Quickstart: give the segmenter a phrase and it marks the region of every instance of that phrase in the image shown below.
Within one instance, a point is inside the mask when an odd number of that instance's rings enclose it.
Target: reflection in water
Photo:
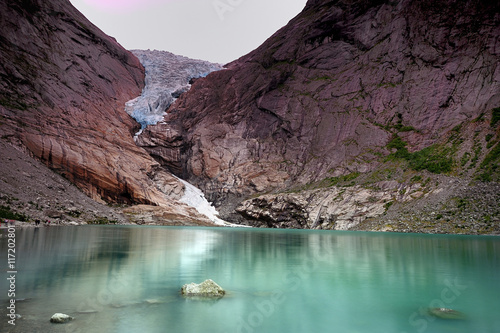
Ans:
[[[24,316],[13,326],[1,324],[1,332],[235,332],[385,332],[500,332],[496,310],[500,305],[500,240],[491,237],[442,236],[285,230],[148,227],[95,227],[29,229],[17,231],[18,297],[28,299],[18,303],[18,313]],[[201,282],[210,277],[229,292],[221,300],[205,301],[185,299],[179,295],[179,289],[184,283]],[[457,321],[438,320],[427,315],[426,308],[432,306],[455,308],[467,314],[467,320]],[[64,325],[49,324],[48,320],[54,312],[64,312],[77,318],[72,322]],[[7,262],[5,238],[0,238],[2,265]],[[1,280],[0,289],[7,290],[7,280]],[[2,304],[7,304],[6,293],[1,293]]]

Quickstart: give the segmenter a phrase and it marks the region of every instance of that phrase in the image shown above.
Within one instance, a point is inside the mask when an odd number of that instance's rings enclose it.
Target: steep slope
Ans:
[[[106,35],[93,25],[66,0],[24,0],[20,1],[0,1],[0,132],[3,139],[25,147],[36,157],[74,183],[94,199],[123,203],[165,203],[165,196],[151,179],[155,179],[173,186],[163,186],[170,190],[176,186],[181,190],[183,186],[167,173],[162,172],[158,164],[142,149],[135,146],[132,136],[138,129],[138,125],[124,110],[125,102],[139,95],[144,84],[144,70],[137,58],[123,48],[112,38]]]
[[[67,180],[52,171],[39,161],[31,157],[21,149],[13,146],[0,140],[0,157],[2,168],[0,175],[0,207],[4,214],[0,213],[0,217],[6,217],[5,211],[17,214],[19,220],[23,219],[33,222],[37,219],[44,222],[49,221],[53,224],[73,222],[80,223],[101,223],[105,222],[116,223],[127,223],[126,217],[117,210],[110,206],[96,202],[83,193]]]
[[[479,175],[484,179],[498,180],[498,123],[494,120],[500,107],[500,4],[495,1],[452,1],[310,0],[303,11],[256,50],[228,65],[226,70],[213,73],[199,81],[169,109],[164,124],[149,128],[143,135],[158,138],[158,151],[162,151],[164,163],[183,167],[177,173],[202,188],[230,214],[241,200],[256,194],[275,193],[265,204],[240,207],[239,211],[246,217],[261,221],[268,219],[267,226],[275,226],[298,200],[305,199],[301,209],[307,206],[310,195],[292,200],[292,205],[271,206],[281,191],[300,191],[302,186],[327,191],[316,204],[329,196],[327,192],[339,189],[336,182],[365,175],[362,191],[368,185],[375,187],[390,179],[377,177],[376,172],[390,168],[403,170],[396,184],[390,184],[388,193],[363,195],[363,202],[380,204],[379,215],[389,208],[392,201],[402,188],[398,184],[412,178],[404,187],[417,183],[415,199],[441,189],[437,186],[427,187],[422,180],[442,172],[473,178]],[[343,228],[351,228],[360,223],[355,214],[338,227],[334,210],[319,220],[321,209],[316,206],[304,211],[305,221],[292,220],[280,226]],[[408,174],[407,169],[424,174]]]

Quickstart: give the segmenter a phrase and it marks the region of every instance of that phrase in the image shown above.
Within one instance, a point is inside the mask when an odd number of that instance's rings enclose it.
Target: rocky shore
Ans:
[[[427,233],[433,233],[487,235],[500,235],[500,183],[477,183],[470,186],[466,180],[449,177],[443,178],[447,183],[447,188],[435,194],[418,201],[404,203],[398,202],[391,206],[384,215],[374,218],[368,218],[352,230],[383,231]]]
[[[476,182],[455,177],[440,175],[430,175],[425,182],[387,180],[367,184],[369,176],[365,175],[336,185],[316,184],[317,188],[292,192],[262,195],[242,202],[235,210],[259,227],[337,230],[379,231],[425,233],[480,234],[500,235],[500,184]]]
[[[128,51],[93,25],[66,0],[50,0],[25,9],[25,4],[0,4],[0,12],[5,22],[0,37],[5,40],[0,56],[7,65],[0,68],[0,161],[0,217],[26,222],[49,221],[55,225],[109,224],[226,226],[215,214],[209,219],[204,212],[216,206],[223,220],[257,227],[474,234],[498,234],[500,230],[499,212],[500,166],[500,90],[499,3],[493,2],[439,0],[420,2],[403,1],[381,2],[308,1],[304,10],[257,49],[222,67],[158,51]],[[198,199],[207,197],[208,206],[201,210]]]
[[[204,226],[218,226],[206,217],[200,214],[193,208],[181,203],[172,203],[170,207],[113,205],[95,201],[90,198],[65,178],[46,167],[43,163],[31,157],[27,152],[0,139],[0,159],[2,163],[2,172],[0,172],[0,207],[5,214],[12,217],[2,217],[2,219],[17,220],[16,226],[35,226],[35,220],[41,221],[41,226],[49,225],[46,221],[50,221],[50,226],[65,225],[110,224],[173,225]]]

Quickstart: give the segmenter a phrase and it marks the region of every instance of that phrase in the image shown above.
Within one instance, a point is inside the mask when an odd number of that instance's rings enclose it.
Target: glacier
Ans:
[[[167,109],[179,96],[190,88],[190,81],[193,79],[203,77],[214,71],[223,69],[223,65],[213,63],[206,61],[192,59],[165,51],[151,50],[131,50],[145,68],[145,86],[140,96],[127,102],[125,106],[125,111],[141,125],[141,132],[145,127],[161,122]]]
[[[145,86],[140,96],[127,102],[124,110],[141,125],[141,130],[136,134],[136,138],[146,126],[156,124],[162,121],[167,109],[179,96],[190,88],[192,79],[203,77],[214,71],[223,69],[223,65],[201,60],[196,60],[174,54],[166,51],[150,50],[131,50],[145,68]],[[198,188],[184,180],[176,177],[184,186],[184,194],[179,201],[194,208],[201,214],[206,216],[218,226],[243,227],[240,225],[232,224],[219,218],[217,210],[206,199],[203,192]]]

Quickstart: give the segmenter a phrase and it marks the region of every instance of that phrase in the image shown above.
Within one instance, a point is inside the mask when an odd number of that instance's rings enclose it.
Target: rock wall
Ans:
[[[152,179],[160,179],[163,184],[174,182],[174,186],[162,187],[168,192],[182,192],[182,184],[177,184],[174,178],[162,171],[158,163],[134,143],[132,136],[139,129],[138,125],[124,110],[125,102],[139,95],[144,84],[144,70],[137,58],[93,25],[66,0],[25,0],[0,2],[0,117],[0,134],[14,144],[22,145],[51,168],[67,178],[96,200],[125,203],[161,203],[165,201],[165,195]]]
[[[402,203],[430,195],[439,190],[433,189],[424,193],[421,184],[401,184],[396,181],[383,181],[373,184],[372,188],[367,188],[359,185],[337,186],[277,194],[268,194],[244,201],[236,208],[237,212],[263,226],[273,228],[321,229],[329,230],[349,230],[369,218],[375,218],[385,214],[394,201]]]
[[[256,194],[285,191],[293,187],[355,172],[371,172],[383,165],[383,157],[395,151],[389,143],[396,138],[404,143],[408,152],[418,151],[451,137],[461,125],[470,129],[476,119],[485,120],[474,124],[477,135],[461,138],[463,145],[473,147],[487,135],[498,136],[489,126],[495,108],[500,107],[500,5],[496,2],[472,0],[458,2],[449,0],[429,1],[342,1],[318,0],[309,1],[304,11],[271,37],[258,49],[226,66],[226,70],[213,73],[195,82],[191,90],[184,95],[168,110],[165,123],[149,129],[148,140],[158,139],[161,158],[178,167],[176,173],[204,190],[211,200],[234,207],[240,201]],[[477,159],[482,159],[493,147],[485,147]]]

